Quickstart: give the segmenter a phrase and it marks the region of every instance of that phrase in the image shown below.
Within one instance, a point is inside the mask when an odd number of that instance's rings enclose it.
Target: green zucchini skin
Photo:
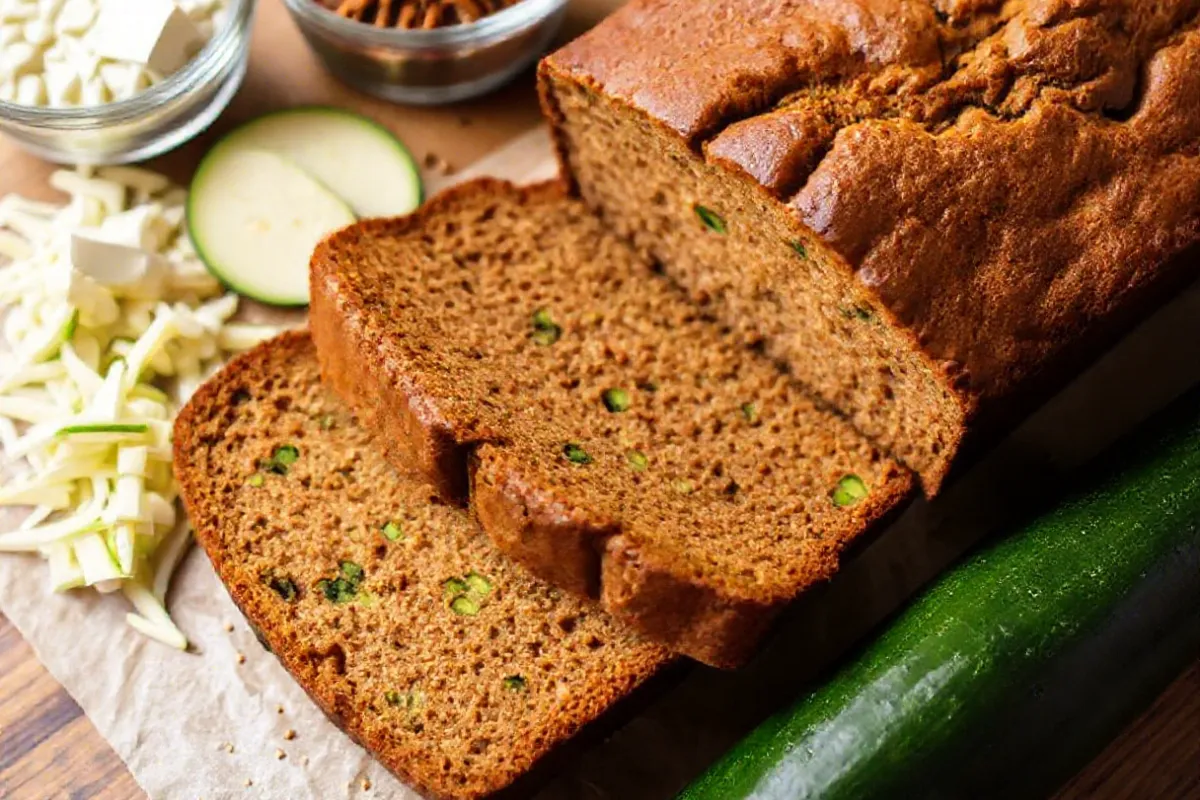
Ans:
[[[1079,768],[1190,661],[1200,648],[1200,392],[1189,393],[1127,443],[1107,454],[1063,503],[944,575],[826,685],[762,724],[680,796],[688,800],[767,798],[840,800],[880,798],[1036,797],[1049,791]]]

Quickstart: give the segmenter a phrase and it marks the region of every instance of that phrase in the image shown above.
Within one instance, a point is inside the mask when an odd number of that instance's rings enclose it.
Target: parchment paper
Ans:
[[[838,655],[897,608],[912,592],[981,538],[1019,517],[1020,499],[1032,486],[1061,486],[1062,476],[1200,379],[1200,285],[1183,292],[1017,430],[934,503],[915,502],[894,525],[849,556],[837,579],[803,597],[764,653],[745,669],[729,674],[696,666],[641,704],[635,717],[560,769],[538,796],[624,800],[668,797],[768,713],[804,689]],[[44,592],[45,570],[37,559],[0,556],[0,609],[11,619],[52,674],[65,686],[152,798],[415,798],[330,724],[254,638],[227,597],[201,552],[193,549],[177,575],[169,601],[171,612],[194,644],[195,653],[178,653],[137,635],[124,624],[125,601],[82,592],[59,597]],[[553,174],[544,131],[535,131],[482,162],[469,172],[528,180]],[[288,728],[297,732],[293,741],[283,739]]]

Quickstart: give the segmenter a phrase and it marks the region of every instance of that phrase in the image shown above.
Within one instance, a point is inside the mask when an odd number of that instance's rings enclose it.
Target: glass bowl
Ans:
[[[316,0],[283,0],[306,40],[332,74],[351,86],[393,102],[426,105],[455,102],[491,91],[515,76],[544,52],[562,21],[567,0],[524,0],[474,22],[427,30],[385,29],[339,16]]]
[[[147,159],[178,146],[206,128],[222,112],[240,86],[246,70],[250,38],[250,24],[256,0],[229,0],[226,21],[199,53],[181,69],[131,98],[96,106],[53,108],[28,106],[0,101],[0,130],[34,154],[54,162],[74,164],[118,164]]]

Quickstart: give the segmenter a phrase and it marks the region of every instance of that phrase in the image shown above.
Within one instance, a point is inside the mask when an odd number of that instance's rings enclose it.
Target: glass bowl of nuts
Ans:
[[[301,31],[331,73],[351,86],[394,102],[425,105],[449,103],[483,94],[507,82],[544,52],[562,21],[567,0],[283,0]]]
[[[147,159],[178,146],[209,126],[228,104],[245,76],[255,0],[66,0],[62,2],[21,4],[29,17],[20,23],[0,25],[0,131],[34,154],[55,162],[78,164],[117,164]]]

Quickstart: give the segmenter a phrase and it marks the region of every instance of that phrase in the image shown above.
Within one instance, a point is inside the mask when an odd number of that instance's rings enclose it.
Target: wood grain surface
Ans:
[[[446,108],[426,109],[391,106],[351,91],[325,74],[311,56],[278,0],[263,0],[256,19],[250,69],[243,89],[211,133],[154,163],[156,167],[184,181],[197,157],[217,135],[235,123],[271,109],[299,103],[330,102],[364,111],[396,129],[422,163],[430,153],[456,167],[463,167],[538,123],[539,116],[530,73],[487,98]],[[0,797],[4,800],[113,800],[145,797],[126,769],[71,699],[45,671],[11,624],[0,614]],[[1198,661],[1118,740],[1060,792],[1060,798],[1139,799],[1200,798],[1200,665]],[[51,196],[44,179],[53,168],[0,141],[0,195],[13,190],[36,196]],[[617,4],[620,0],[574,0],[564,36],[574,34]],[[426,177],[433,186],[445,178],[440,169],[426,169]]]
[[[1060,791],[1057,800],[1148,800],[1152,798],[1177,798],[1181,800],[1200,798],[1200,660],[1173,683],[1165,693],[1114,742]]]

